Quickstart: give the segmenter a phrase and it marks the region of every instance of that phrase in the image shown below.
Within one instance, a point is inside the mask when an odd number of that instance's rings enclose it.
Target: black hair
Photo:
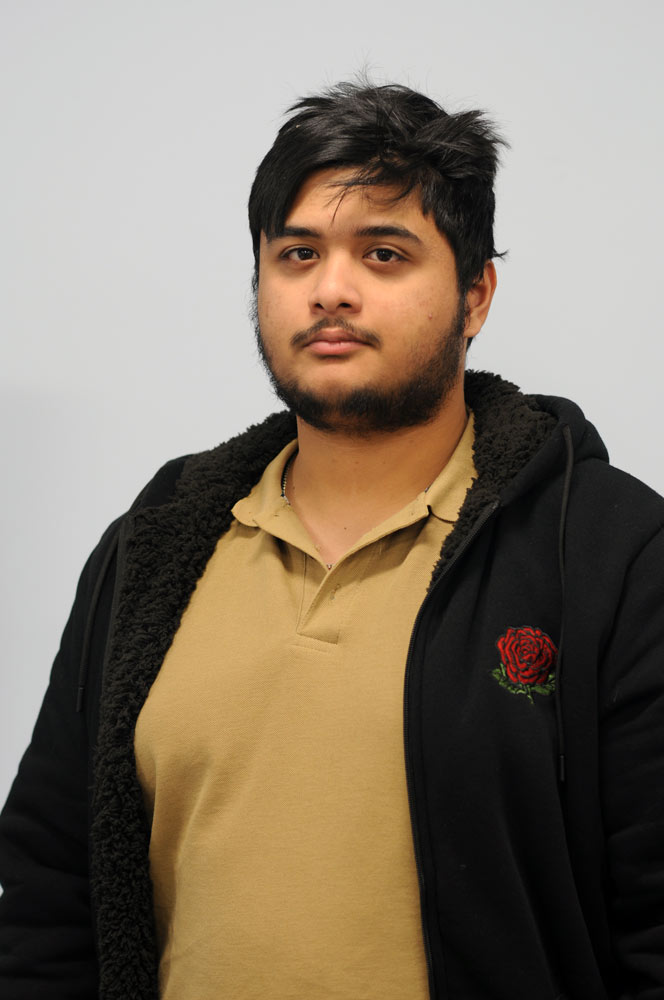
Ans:
[[[397,201],[415,190],[419,193],[423,214],[432,213],[437,229],[448,239],[455,256],[459,289],[463,296],[482,275],[486,262],[499,255],[494,245],[493,229],[495,202],[493,189],[500,145],[507,145],[484,114],[476,110],[448,113],[429,97],[403,86],[394,84],[371,86],[364,79],[359,83],[341,82],[320,94],[303,98],[289,108],[289,117],[279,131],[275,142],[258,167],[249,198],[249,219],[257,276],[261,230],[270,238],[278,235],[301,186],[312,172],[335,167],[357,168],[341,185],[347,189],[357,186],[389,185],[395,188]]]

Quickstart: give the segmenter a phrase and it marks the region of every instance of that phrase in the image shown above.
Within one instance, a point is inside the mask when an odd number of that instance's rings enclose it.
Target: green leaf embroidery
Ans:
[[[524,684],[511,681],[506,672],[505,665],[501,662],[499,666],[494,669],[491,674],[503,688],[516,695],[524,695],[532,705],[533,703],[533,693],[546,696],[552,694],[555,689],[555,675],[552,673],[544,684]]]

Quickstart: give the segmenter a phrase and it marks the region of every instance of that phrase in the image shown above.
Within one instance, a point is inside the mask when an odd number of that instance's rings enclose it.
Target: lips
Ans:
[[[317,343],[324,343],[335,344],[348,343],[363,344],[367,342],[364,339],[345,329],[339,328],[326,328],[317,332],[307,339],[305,346],[310,346]]]
[[[347,331],[335,330],[325,330],[317,333],[314,337],[310,339],[306,347],[313,353],[320,356],[338,356],[351,354],[367,345],[365,341]]]
[[[320,325],[315,325],[307,331],[300,331],[293,336],[291,343],[294,350],[304,350],[320,356],[325,356],[350,354],[364,347],[371,347],[378,348],[380,344],[379,337],[373,331],[361,329],[357,331],[342,323],[335,325],[328,320]]]

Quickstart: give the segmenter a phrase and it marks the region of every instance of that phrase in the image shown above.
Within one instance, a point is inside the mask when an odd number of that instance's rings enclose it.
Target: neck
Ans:
[[[363,534],[400,509],[429,486],[449,460],[463,433],[467,420],[462,385],[459,391],[448,398],[445,407],[428,423],[396,432],[380,433],[364,436],[318,430],[298,419],[298,453],[288,472],[288,498],[312,535],[318,540],[328,538],[328,544],[323,546],[337,558]]]

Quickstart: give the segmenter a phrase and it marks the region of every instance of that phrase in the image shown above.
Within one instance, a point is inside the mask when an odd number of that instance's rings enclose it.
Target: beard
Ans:
[[[304,388],[297,380],[277,371],[260,329],[256,301],[253,305],[252,315],[259,354],[275,393],[284,404],[303,421],[318,430],[363,436],[384,432],[392,432],[426,423],[433,419],[442,409],[462,370],[465,353],[464,331],[466,322],[466,300],[460,296],[457,312],[451,323],[427,349],[416,352],[398,380],[386,385],[367,385],[349,389],[317,393]],[[293,340],[304,342],[313,329],[296,334]],[[380,337],[368,331],[366,335],[371,343],[380,343]],[[349,323],[335,319],[334,325],[354,329]]]

